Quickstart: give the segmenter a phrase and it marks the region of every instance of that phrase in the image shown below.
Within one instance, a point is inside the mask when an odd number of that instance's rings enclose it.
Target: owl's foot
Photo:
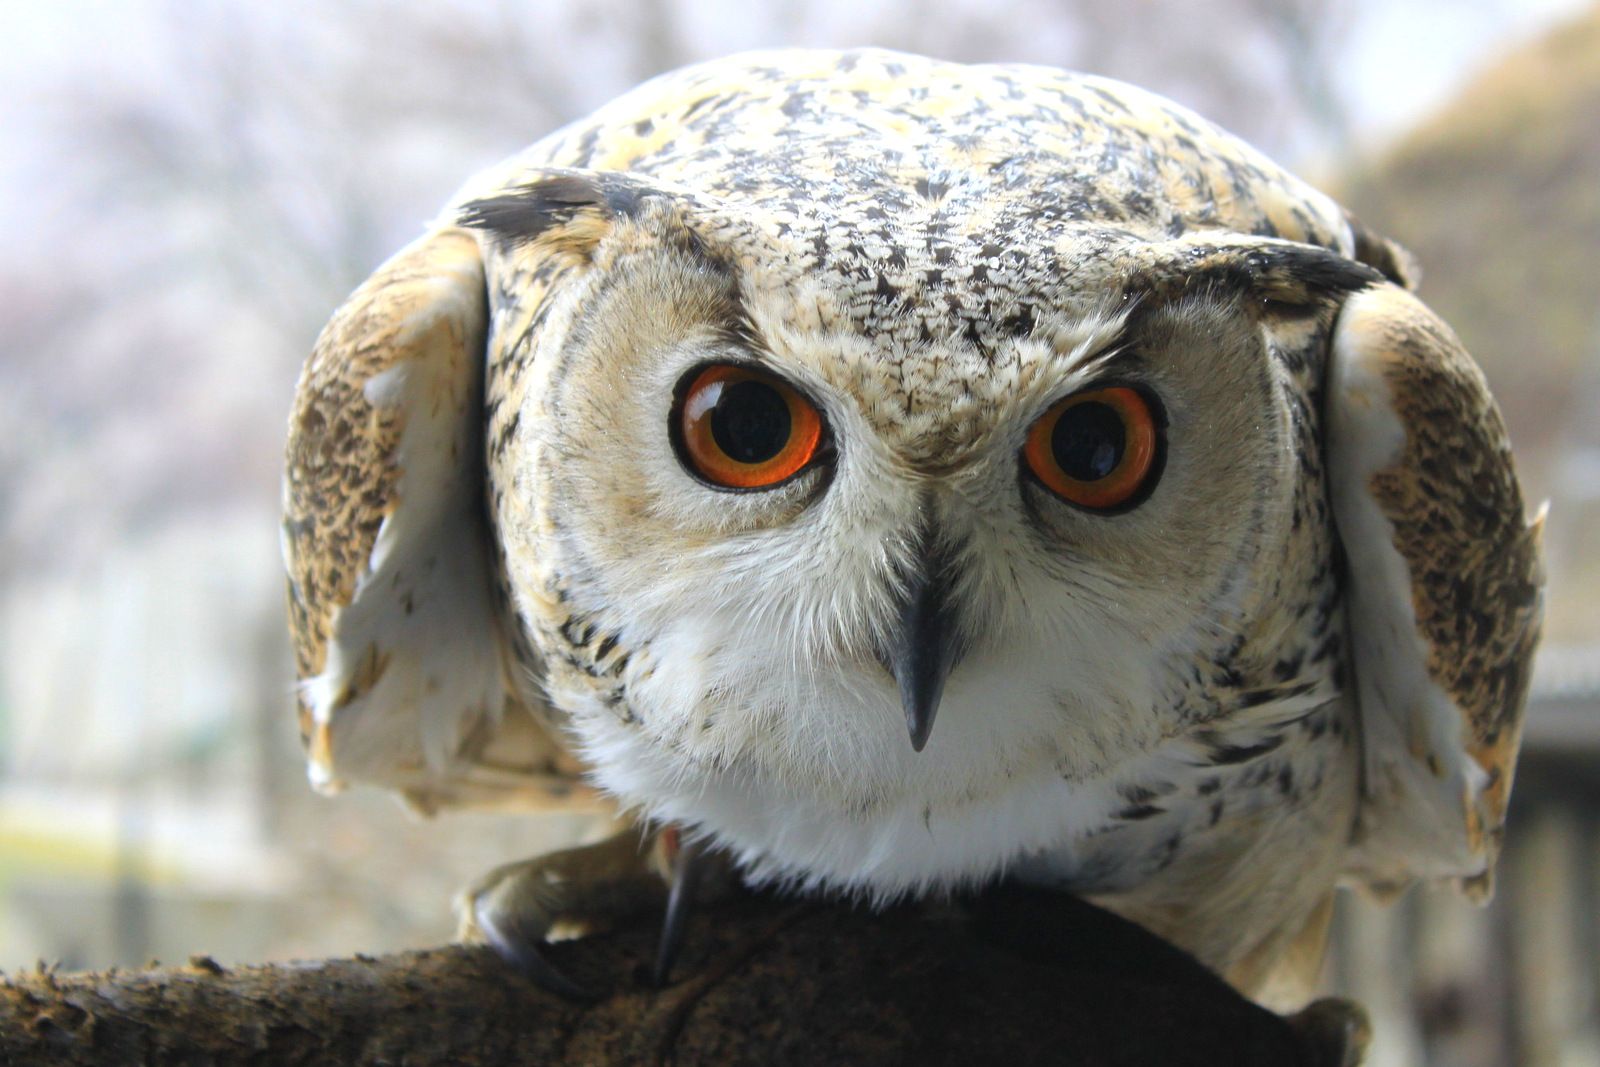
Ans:
[[[546,958],[542,948],[551,937],[570,937],[614,925],[620,920],[660,906],[666,898],[666,862],[660,834],[631,827],[597,844],[564,850],[498,867],[473,883],[457,897],[458,940],[486,943],[509,965],[543,988],[572,999],[592,999],[597,995],[561,973]]]
[[[664,985],[682,943],[693,898],[701,889],[708,858],[696,845],[680,844],[674,828],[659,833],[631,828],[594,845],[565,850],[493,869],[457,896],[458,941],[487,943],[505,962],[539,986],[570,999],[593,999],[598,995],[560,972],[545,956],[543,948],[551,937],[571,937],[609,927],[666,903],[666,917],[654,972],[655,983]]]
[[[1317,1054],[1316,1067],[1357,1067],[1364,1062],[1371,1038],[1371,1025],[1366,1011],[1360,1004],[1344,998],[1326,997],[1315,1001],[1286,1019],[1290,1025]]]

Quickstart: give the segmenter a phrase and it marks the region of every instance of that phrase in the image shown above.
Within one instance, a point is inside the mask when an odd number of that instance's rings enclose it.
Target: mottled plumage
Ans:
[[[1154,928],[1252,992],[1310,959],[1340,878],[1388,884],[1425,876],[1487,883],[1504,811],[1541,602],[1536,526],[1526,524],[1502,426],[1478,371],[1445,326],[1406,292],[1407,257],[1320,194],[1201,118],[1127,85],[1037,67],[959,65],[865,51],[754,53],[660,77],[468,183],[430,232],[380,270],[334,318],[306,369],[291,426],[285,531],[305,730],[316,781],[365,780],[399,789],[421,804],[596,802],[577,776],[652,824],[674,823],[733,856],[748,878],[889,897],[976,884],[1004,873],[1080,891]],[[829,443],[816,462],[770,491],[722,491],[689,474],[668,433],[691,372],[709,362],[752,367],[790,384],[821,412]],[[1094,515],[1051,494],[1018,462],[1029,428],[1063,399],[1113,382],[1154,397],[1164,424],[1151,490],[1127,509]],[[942,656],[925,751],[906,743],[905,638],[938,632]],[[941,630],[911,609],[928,587]]]

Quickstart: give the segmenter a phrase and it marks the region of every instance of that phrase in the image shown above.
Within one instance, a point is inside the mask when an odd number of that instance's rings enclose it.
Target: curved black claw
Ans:
[[[652,979],[657,987],[667,985],[673,965],[682,947],[689,914],[692,909],[702,867],[702,848],[696,843],[682,841],[673,863],[673,877]]]
[[[473,907],[474,917],[486,942],[503,961],[539,987],[568,999],[578,1001],[594,1001],[599,995],[570,979],[546,959],[541,951],[543,940],[525,935],[513,921],[510,930],[503,926],[490,909],[475,903]]]

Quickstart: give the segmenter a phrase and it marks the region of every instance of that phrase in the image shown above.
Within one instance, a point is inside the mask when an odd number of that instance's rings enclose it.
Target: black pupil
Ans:
[[[766,383],[755,380],[745,380],[723,385],[710,414],[712,438],[725,455],[739,463],[756,464],[767,461],[778,455],[790,440],[791,419],[787,403],[778,390]]]
[[[1074,405],[1062,413],[1052,431],[1051,443],[1054,459],[1065,474],[1078,481],[1093,482],[1106,477],[1116,470],[1122,459],[1126,441],[1126,432],[1123,420],[1116,410],[1107,404],[1090,401]]]

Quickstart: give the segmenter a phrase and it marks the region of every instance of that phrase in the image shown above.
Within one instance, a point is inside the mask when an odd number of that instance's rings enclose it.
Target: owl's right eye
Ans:
[[[683,466],[698,478],[715,487],[734,490],[758,490],[778,487],[806,469],[816,456],[824,434],[823,421],[815,406],[791,385],[764,371],[738,364],[713,364],[691,372],[680,385],[671,425],[673,439]]]

